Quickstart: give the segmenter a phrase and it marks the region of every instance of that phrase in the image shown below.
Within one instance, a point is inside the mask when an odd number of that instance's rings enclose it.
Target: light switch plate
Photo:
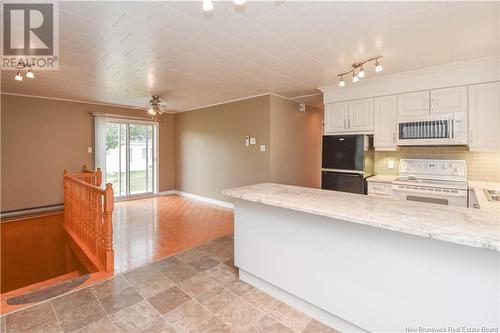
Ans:
[[[260,150],[261,152],[265,152],[266,150],[266,145],[260,145]]]
[[[256,143],[256,138],[252,137],[251,139],[250,137],[250,143],[251,145],[255,145]]]
[[[249,136],[245,136],[245,146],[247,146],[247,148],[250,144],[250,140]]]
[[[92,147],[88,147],[88,153],[92,153],[93,152],[93,148]]]

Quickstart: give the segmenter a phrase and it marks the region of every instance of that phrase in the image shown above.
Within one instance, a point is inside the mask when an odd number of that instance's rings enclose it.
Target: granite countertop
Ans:
[[[484,194],[484,189],[496,189],[500,190],[500,183],[493,182],[475,181],[468,181],[468,185],[469,189],[473,189],[479,204],[479,210],[487,210],[497,214],[500,216],[500,202],[492,202],[488,200],[485,193]]]
[[[376,175],[366,178],[366,181],[371,182],[375,182],[390,183],[398,178],[400,176],[394,175]]]
[[[500,252],[500,210],[487,210],[463,208],[396,200],[389,197],[370,196],[340,192],[269,183],[260,184],[225,190],[223,194],[230,197],[327,217],[333,218],[345,221],[404,233],[473,247],[489,249]]]

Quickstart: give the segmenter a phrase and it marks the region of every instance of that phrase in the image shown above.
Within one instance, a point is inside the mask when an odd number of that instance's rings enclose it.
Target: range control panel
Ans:
[[[466,181],[467,175],[466,162],[463,160],[441,160],[419,159],[401,159],[399,168],[400,176],[426,178],[460,181]]]

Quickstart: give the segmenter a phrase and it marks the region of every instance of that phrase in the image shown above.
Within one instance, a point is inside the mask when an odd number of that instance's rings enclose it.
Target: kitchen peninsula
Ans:
[[[403,331],[416,328],[463,327],[499,327],[500,235],[500,209],[480,210],[404,201],[385,198],[275,184],[259,184],[224,191],[225,195],[235,200],[235,265],[239,267],[241,279],[300,309],[315,318],[343,331]]]

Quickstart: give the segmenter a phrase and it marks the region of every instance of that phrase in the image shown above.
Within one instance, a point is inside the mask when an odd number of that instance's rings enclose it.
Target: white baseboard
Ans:
[[[186,192],[174,190],[167,190],[169,191],[158,192],[157,195],[177,195],[195,200],[227,208],[234,209],[234,204],[227,202],[210,198]]]
[[[174,190],[169,190],[165,191],[159,192],[156,194],[160,196],[165,195],[173,195],[177,193],[175,193],[176,191]]]

